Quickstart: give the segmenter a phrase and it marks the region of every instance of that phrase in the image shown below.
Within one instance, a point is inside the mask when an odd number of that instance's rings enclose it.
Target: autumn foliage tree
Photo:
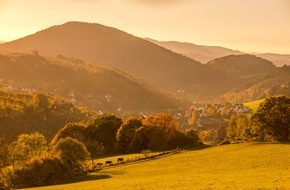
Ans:
[[[133,117],[131,117],[124,121],[124,122],[118,130],[116,137],[118,151],[120,151],[124,153],[127,153],[132,151],[130,146],[137,129],[141,127],[142,125],[142,120],[139,118]]]
[[[116,135],[118,130],[122,124],[122,119],[113,114],[104,114],[106,115],[99,116],[90,124],[86,127],[85,134],[84,134],[87,140],[94,141],[98,141],[98,142],[103,144],[105,153],[111,153],[115,151],[116,139]]]
[[[274,140],[284,142],[289,141],[290,129],[290,98],[286,96],[276,96],[265,99],[265,101],[261,103],[257,110],[257,112],[253,115],[251,124],[252,126],[251,133],[253,140],[263,141],[270,140]]]
[[[236,115],[232,115],[231,119],[230,120],[229,125],[227,129],[227,137],[231,140],[247,140],[250,134],[250,132],[249,119],[247,115],[243,114],[240,114]]]
[[[73,168],[78,169],[80,169],[81,162],[85,161],[89,154],[85,145],[77,140],[70,137],[65,137],[67,138],[61,139],[59,140],[53,148],[52,152],[60,158],[66,163]]]
[[[39,156],[45,152],[48,148],[47,142],[43,134],[36,132],[29,134],[23,134],[19,136],[17,140],[10,144],[9,150],[10,160],[13,166],[17,165],[21,165],[20,166],[25,164],[25,162],[34,157]]]

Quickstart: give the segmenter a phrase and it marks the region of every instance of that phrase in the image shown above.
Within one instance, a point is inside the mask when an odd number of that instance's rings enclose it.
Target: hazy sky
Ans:
[[[217,45],[248,52],[268,52],[285,53],[290,54],[290,0],[45,0],[0,0],[0,41],[11,41],[54,25],[62,24],[69,21],[81,21],[98,23],[114,27],[140,37],[148,37],[162,41],[173,40],[206,45]]]

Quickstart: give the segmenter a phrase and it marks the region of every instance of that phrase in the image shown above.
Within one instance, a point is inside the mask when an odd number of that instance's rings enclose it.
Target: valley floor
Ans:
[[[66,189],[89,190],[140,190],[163,189],[161,190],[172,189],[190,190],[197,189],[290,189],[290,144],[271,144],[247,143],[245,144],[237,144],[216,146],[200,150],[184,151],[178,154],[168,155],[160,158],[147,161],[128,164],[115,167],[107,168],[97,173],[99,179],[63,185],[35,188],[41,190],[62,190]]]

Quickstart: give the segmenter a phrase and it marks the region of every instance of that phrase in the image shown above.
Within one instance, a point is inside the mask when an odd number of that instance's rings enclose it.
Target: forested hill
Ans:
[[[230,55],[237,55],[246,54],[243,52],[239,51],[217,46],[212,46],[198,45],[190,43],[173,41],[159,41],[147,38],[145,39],[156,44],[160,46],[168,49],[174,52],[179,53],[193,59],[201,62],[205,64],[206,63],[214,59]],[[259,56],[272,62],[277,66],[290,65],[290,55],[288,54],[263,53],[256,53],[255,55]]]
[[[55,56],[60,54],[66,56],[77,58],[89,63],[106,67],[120,70],[134,77],[139,79],[156,88],[169,91],[175,93],[179,90],[186,90],[186,93],[194,95],[199,91],[195,86],[199,86],[199,77],[202,73],[204,68],[202,64],[179,54],[173,52],[150,42],[114,28],[109,27],[98,24],[85,23],[79,22],[69,22],[62,25],[54,26],[18,40],[0,45],[0,51],[5,53],[10,52],[30,53],[34,50],[38,50],[41,55]]]
[[[244,87],[237,88],[229,92],[218,98],[217,97],[217,101],[224,102],[247,102],[260,99],[276,95],[286,95],[290,96],[290,66],[284,66],[280,68],[278,68],[273,72],[267,74],[262,77],[257,81],[255,81],[248,85],[242,86]]]
[[[18,64],[21,58],[26,63],[11,70],[11,76],[1,70],[0,77],[5,76],[4,80],[13,80],[24,87],[42,89],[65,97],[69,95],[80,105],[88,105],[95,109],[104,111],[113,110],[143,111],[150,110],[159,111],[179,107],[179,103],[174,99],[152,90],[147,87],[151,86],[159,91],[174,95],[180,98],[186,98],[192,101],[212,101],[228,93],[239,92],[256,84],[261,84],[267,75],[267,80],[272,80],[277,69],[271,62],[253,55],[231,55],[213,60],[207,64],[203,64],[150,42],[119,30],[98,24],[75,22],[69,22],[62,25],[54,26],[21,39],[0,45],[0,52],[34,52],[44,56],[56,56],[60,54],[66,56],[84,60],[84,62],[115,69],[121,72],[98,68],[93,72],[80,66],[82,62],[70,66],[72,61],[61,56],[51,59],[44,58],[40,56],[18,56],[18,58],[8,58],[8,62]],[[288,77],[284,77],[282,85],[288,83],[284,81]],[[0,66],[5,69],[10,68],[5,65]],[[249,100],[256,96],[248,96]],[[8,77],[15,76],[15,80]],[[7,60],[4,55],[3,61]],[[49,64],[53,62],[58,64]]]
[[[62,56],[51,58],[41,56],[34,52],[34,55],[26,54],[0,55],[0,87],[21,91],[31,92],[36,91],[50,92],[65,98],[69,98],[72,103],[79,105],[86,106],[96,111],[106,112],[123,113],[153,112],[160,112],[169,109],[176,109],[182,104],[176,99],[155,91],[133,78],[121,72],[88,65],[82,61]]]
[[[12,141],[19,135],[25,133],[39,132],[45,135],[45,136],[49,141],[55,134],[55,133],[67,123],[72,122],[88,121],[96,115],[96,113],[88,109],[74,106],[73,104],[58,97],[50,95],[46,95],[41,93],[18,93],[0,90],[0,138],[4,138],[8,142]]]
[[[265,59],[256,56],[254,55],[245,54],[241,55],[231,55],[215,59],[207,63],[207,67],[212,67],[222,71],[225,71],[230,74],[238,76],[253,75],[257,75],[271,72],[275,70],[276,68],[273,64],[273,63]]]

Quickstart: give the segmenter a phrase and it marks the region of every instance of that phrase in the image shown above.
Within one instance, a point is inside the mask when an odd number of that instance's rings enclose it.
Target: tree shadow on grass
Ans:
[[[192,147],[189,147],[184,150],[188,150],[191,151],[196,150],[200,150],[208,148],[215,146],[215,145],[201,144],[200,145]]]
[[[106,174],[89,173],[88,173],[87,175],[76,177],[78,178],[74,178],[74,179],[67,182],[64,184],[75,183],[89,181],[100,180],[104,179],[108,179],[112,177],[111,176]]]

